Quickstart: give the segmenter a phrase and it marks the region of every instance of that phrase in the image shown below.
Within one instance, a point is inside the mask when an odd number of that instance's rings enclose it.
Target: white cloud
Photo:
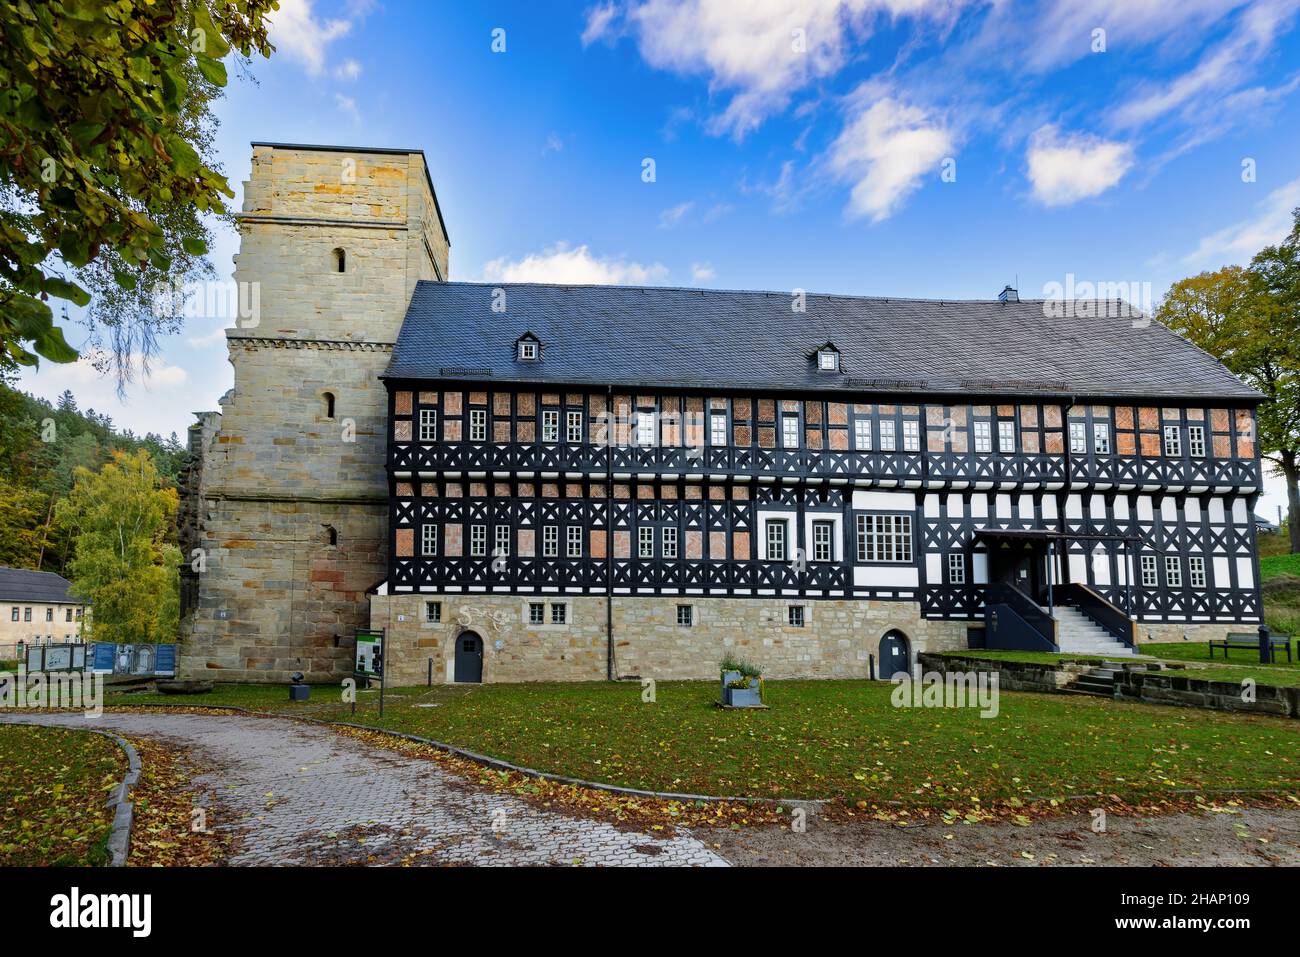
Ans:
[[[668,274],[667,268],[659,263],[648,265],[611,257],[595,257],[586,244],[571,249],[566,243],[559,243],[538,253],[531,253],[516,261],[504,257],[485,263],[483,273],[485,281],[607,285],[630,284],[652,284],[663,280]]]
[[[334,73],[335,78],[340,80],[349,82],[357,80],[361,75],[363,71],[362,67],[359,62],[352,58],[348,58],[341,63],[335,68]]]
[[[1185,258],[1185,262],[1192,265],[1215,265],[1227,262],[1245,263],[1264,246],[1278,243],[1289,234],[1293,224],[1292,210],[1300,206],[1300,177],[1270,193],[1258,206],[1258,212],[1254,217],[1240,221],[1203,238],[1196,249]],[[1250,188],[1243,184],[1242,189]]]
[[[581,44],[585,47],[599,40],[612,38],[614,34],[614,25],[618,18],[619,8],[615,2],[605,2],[597,5],[587,11],[587,21],[581,37]]]
[[[119,429],[130,428],[141,435],[150,430],[165,436],[174,430],[182,433],[190,418],[187,409],[211,407],[211,402],[195,401],[189,377],[185,369],[155,359],[147,378],[143,377],[140,355],[135,353],[130,360],[135,380],[127,386],[125,401],[117,398],[115,377],[97,371],[88,355],[70,364],[42,362],[37,370],[22,370],[19,379],[19,388],[54,402],[64,390],[72,391],[81,410],[95,409],[99,414],[111,415]]]
[[[830,148],[825,161],[836,178],[854,183],[847,212],[852,217],[870,217],[873,222],[882,221],[894,213],[909,194],[919,187],[923,176],[933,172],[937,177],[939,162],[952,151],[952,134],[926,111],[886,96],[862,110],[849,122]]]
[[[336,92],[335,97],[337,107],[343,112],[350,116],[354,122],[360,123],[360,115],[355,98],[344,95]]]
[[[319,76],[325,71],[327,46],[349,32],[352,25],[350,20],[333,19],[328,21],[318,20],[314,14],[311,0],[280,0],[279,9],[268,13],[267,18],[271,25],[271,39],[279,53],[302,64],[310,75]]]
[[[758,127],[766,117],[785,108],[794,93],[818,79],[834,75],[847,60],[853,38],[865,38],[876,15],[901,16],[949,21],[969,0],[642,0],[621,9],[626,24],[635,34],[642,57],[653,66],[683,74],[708,75],[712,90],[734,91],[728,106],[710,123],[713,132],[729,132],[739,138]],[[584,37],[609,36],[613,17],[600,7],[601,18],[589,17]]]
[[[555,131],[550,131],[542,150],[543,156],[551,152],[562,153],[564,146],[563,140]]]
[[[708,282],[712,280],[716,277],[716,272],[711,263],[706,262],[702,263],[692,263],[691,270],[692,281],[698,283]]]
[[[1130,144],[1106,140],[1086,134],[1062,135],[1054,125],[1039,127],[1030,139],[1027,153],[1028,173],[1036,200],[1048,206],[1063,206],[1098,195],[1118,183],[1133,164],[1133,149]]]
[[[659,216],[659,221],[661,228],[671,228],[677,225],[687,216],[694,206],[694,201],[685,201],[675,206],[662,210]]]

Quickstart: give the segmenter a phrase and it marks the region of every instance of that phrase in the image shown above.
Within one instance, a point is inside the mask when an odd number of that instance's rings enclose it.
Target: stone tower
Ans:
[[[257,302],[256,315],[240,318],[226,334],[235,387],[222,399],[219,429],[205,429],[186,490],[200,501],[185,503],[191,527],[181,530],[186,546],[197,541],[204,567],[187,570],[189,603],[182,622],[182,672],[188,677],[222,680],[282,680],[296,670],[318,679],[351,671],[352,630],[369,624],[367,590],[384,578],[388,499],[384,467],[387,397],[380,381],[416,282],[447,278],[449,242],[422,152],[256,143],[239,220],[241,243],[234,276],[245,304]]]

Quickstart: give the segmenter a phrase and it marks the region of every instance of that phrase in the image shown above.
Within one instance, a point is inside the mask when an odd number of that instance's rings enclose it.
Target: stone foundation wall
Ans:
[[[1059,691],[1075,681],[1079,675],[1088,672],[1097,666],[1097,662],[1062,662],[1058,664],[1040,664],[974,657],[922,654],[919,661],[923,673],[930,672],[946,673],[998,672],[1000,690],[1052,693]]]
[[[1242,623],[1158,623],[1139,620],[1136,625],[1136,632],[1138,645],[1150,642],[1182,642],[1185,634],[1189,642],[1205,643],[1210,640],[1221,640],[1229,633],[1257,633],[1260,622]]]
[[[1300,717],[1300,689],[1266,686],[1267,675],[1259,674],[1252,676],[1261,683],[1254,688],[1254,701],[1243,700],[1243,689],[1239,683],[1194,678],[1191,670],[1182,673],[1135,671],[1126,671],[1116,675],[1115,699],[1158,704],[1272,715],[1293,718]]]
[[[613,600],[613,625],[616,677],[639,676],[658,680],[713,679],[722,656],[728,652],[758,664],[769,678],[866,678],[870,674],[869,655],[879,664],[879,639],[893,628],[908,636],[912,652],[966,648],[966,622],[922,619],[917,603],[853,600],[792,602],[788,599],[616,596]],[[604,680],[607,672],[606,603],[605,596],[408,595],[373,596],[371,600],[371,627],[388,629],[388,678],[393,685],[424,683],[432,658],[434,682],[452,681],[455,638],[463,631],[475,631],[484,639],[484,682]],[[560,626],[527,624],[529,601],[566,601],[569,622]],[[803,604],[806,616],[804,628],[791,627],[786,623],[789,604]],[[677,605],[691,604],[695,613],[692,627],[677,626]],[[432,600],[441,604],[441,623],[426,622],[425,605]]]

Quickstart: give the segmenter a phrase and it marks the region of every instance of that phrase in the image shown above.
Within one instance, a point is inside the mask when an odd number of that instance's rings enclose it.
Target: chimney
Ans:
[[[998,295],[998,300],[1003,303],[1010,302],[1019,302],[1018,291],[1008,284]]]

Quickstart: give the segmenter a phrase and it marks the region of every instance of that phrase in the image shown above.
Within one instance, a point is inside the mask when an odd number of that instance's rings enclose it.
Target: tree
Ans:
[[[223,58],[234,49],[240,57],[270,56],[266,14],[279,6],[274,0],[13,0],[0,7],[0,304],[0,368],[36,364],[38,355],[62,363],[76,358],[46,304],[51,296],[87,306],[93,289],[100,295],[89,321],[109,328],[121,382],[124,352],[149,351],[153,327],[145,321],[148,281],[189,275],[206,252],[205,215],[227,213],[223,197],[234,193],[211,159],[212,118],[208,106],[228,80]]]
[[[1257,413],[1257,441],[1262,454],[1286,479],[1289,511],[1288,523],[1292,552],[1300,552],[1300,337],[1294,305],[1288,313],[1286,295],[1294,296],[1300,289],[1285,290],[1283,269],[1273,269],[1274,278],[1270,281],[1268,265],[1261,266],[1261,259],[1272,247],[1257,255],[1250,268],[1231,266],[1185,279],[1174,284],[1156,312],[1156,319],[1208,352],[1242,380],[1266,396]],[[1290,239],[1290,255],[1294,255],[1300,222],[1300,212]],[[1300,270],[1290,273],[1293,283]]]
[[[179,548],[167,539],[173,535],[179,497],[174,489],[165,486],[148,452],[140,450],[131,453],[115,452],[111,461],[96,473],[84,468],[76,469],[76,483],[70,495],[57,505],[58,520],[75,530],[75,554],[67,569],[75,591],[93,603],[92,629],[96,640],[123,643],[175,641],[179,624]]]
[[[24,488],[0,479],[0,566],[31,569],[39,569],[41,556],[41,531],[46,518],[46,497],[38,491]]]

